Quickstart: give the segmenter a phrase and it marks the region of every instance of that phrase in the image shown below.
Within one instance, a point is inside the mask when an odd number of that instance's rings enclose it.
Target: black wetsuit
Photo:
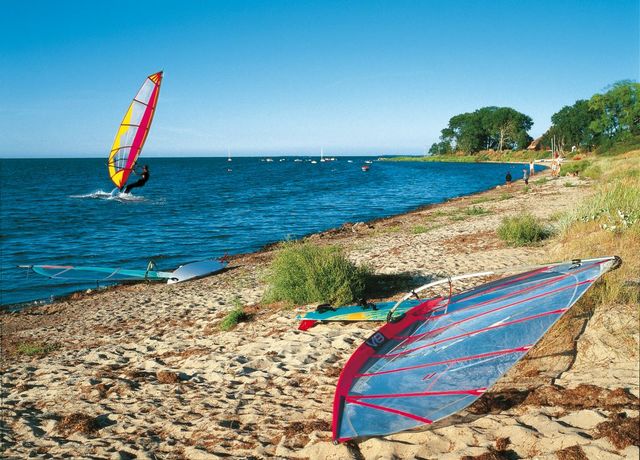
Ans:
[[[139,180],[131,184],[127,185],[124,191],[124,193],[129,193],[131,189],[144,186],[148,180],[149,178],[149,172],[147,171],[143,171]]]

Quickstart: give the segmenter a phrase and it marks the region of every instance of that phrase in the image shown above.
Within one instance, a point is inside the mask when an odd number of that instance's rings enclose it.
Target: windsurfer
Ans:
[[[139,175],[141,176],[139,180],[131,184],[127,185],[124,189],[124,193],[130,193],[131,189],[139,187],[143,187],[145,185],[149,178],[149,170],[148,165],[144,165],[142,171],[143,172]]]

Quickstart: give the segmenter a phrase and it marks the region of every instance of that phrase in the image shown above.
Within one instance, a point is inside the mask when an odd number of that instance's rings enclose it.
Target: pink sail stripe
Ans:
[[[426,418],[422,417],[406,412],[395,409],[368,403],[361,401],[356,400],[352,401],[347,401],[347,402],[387,412],[399,415],[416,420],[423,423],[431,425],[432,421]]]
[[[485,301],[442,314],[437,316],[438,318],[462,311],[483,306],[490,303],[494,303],[504,299],[528,292],[565,279],[566,278],[582,272],[589,269],[598,264],[604,262],[599,262],[587,267],[584,267],[571,273],[556,277],[526,288],[503,295],[494,299],[489,299]],[[419,337],[418,335],[413,335],[409,336],[405,335],[395,335],[393,339],[405,339]],[[425,317],[420,319],[426,320],[429,318]],[[417,310],[418,306],[413,308]],[[424,333],[425,335],[432,332]],[[435,310],[434,306],[433,310]]]
[[[484,291],[480,292],[474,294],[455,301],[466,301],[481,296],[517,282],[522,281],[535,275],[548,270],[551,266],[546,266],[525,274],[521,276],[499,284],[491,288]]]
[[[342,415],[342,408],[345,400],[349,394],[351,385],[357,372],[375,353],[375,348],[365,342],[353,353],[343,368],[338,380],[334,397],[333,406],[332,433],[333,439],[339,439],[339,428]],[[411,316],[407,316],[397,322],[387,323],[373,336],[380,334],[387,337],[396,335],[414,321]],[[426,300],[422,305],[413,308],[429,309],[434,307],[439,301],[439,299]],[[379,331],[385,331],[384,334]]]
[[[533,345],[526,345],[515,348],[467,356],[446,360],[418,365],[399,368],[383,371],[369,373],[357,374],[355,378],[376,376],[424,368],[447,364],[454,364],[460,362],[509,354],[528,351]]]
[[[406,398],[430,396],[443,396],[468,395],[481,396],[486,390],[486,388],[479,388],[475,389],[440,391],[430,391],[411,393],[380,394],[368,395],[351,395],[346,397],[346,402],[353,402],[365,399],[401,398],[406,397]]]
[[[159,85],[154,82],[154,88],[149,99],[150,103],[146,108],[140,123],[140,127],[137,131],[132,143],[131,152],[127,160],[126,168],[129,169],[133,167],[144,142],[151,120],[152,115],[155,108],[156,95],[158,91]]]
[[[470,320],[475,319],[499,311],[533,300],[543,297],[588,283],[593,283],[592,279],[584,281],[536,295],[497,308],[473,315],[452,323],[433,330],[411,336],[407,338],[406,343],[412,343],[419,340],[424,337],[437,334],[438,333]],[[461,309],[454,311],[457,312],[462,311],[465,309]]]
[[[429,343],[412,349],[406,350],[396,353],[380,355],[375,354],[371,357],[375,358],[387,358],[399,356],[442,343],[471,335],[508,326],[510,325],[528,321],[545,316],[557,314],[562,314],[569,309],[565,308],[552,311],[546,312],[512,321],[493,326],[491,326],[450,337],[434,342]]]
[[[545,266],[519,277],[503,283],[501,283],[487,290],[462,298],[454,300],[454,303],[470,300],[487,294],[514,283],[531,277],[550,268],[550,266]],[[445,309],[449,306],[452,299],[451,295],[447,298],[440,297],[440,302],[429,310],[422,312],[424,316],[417,318],[420,320],[427,320],[426,314],[435,312],[436,310]],[[509,293],[495,299],[488,300],[478,304],[456,310],[457,311],[462,311],[471,308],[475,308],[483,305],[489,302],[499,300],[510,297],[518,292]],[[564,276],[557,275],[557,277],[550,280],[545,281],[546,284],[555,280],[563,279]],[[410,337],[405,335],[398,335],[394,338],[402,338],[402,339]],[[542,283],[529,289],[534,289],[544,285]],[[450,313],[446,313],[438,316],[444,316]],[[448,301],[444,304],[441,303],[446,300]]]
[[[439,374],[435,379],[433,379],[427,387],[425,391],[433,391],[430,389],[432,389],[442,376],[444,376],[446,372],[448,372],[452,365],[453,364],[447,364],[445,370],[440,373]]]

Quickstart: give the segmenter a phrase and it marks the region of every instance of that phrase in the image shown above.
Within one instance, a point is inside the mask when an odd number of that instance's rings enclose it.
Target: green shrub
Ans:
[[[560,175],[563,176],[576,174],[577,175],[581,175],[581,173],[591,165],[591,162],[587,160],[579,160],[581,161],[570,162],[566,162],[561,165]]]
[[[237,307],[226,315],[222,321],[220,325],[220,329],[224,331],[229,331],[235,328],[238,323],[248,320],[248,315],[244,311],[243,307]]]
[[[16,351],[21,354],[24,354],[30,356],[41,355],[45,355],[60,348],[58,344],[48,344],[40,342],[20,342],[16,347]]]
[[[538,179],[532,182],[537,185],[542,185],[550,181],[548,177],[543,177],[539,179]]]
[[[503,219],[501,224],[498,229],[498,236],[509,245],[514,246],[523,246],[532,244],[540,241],[550,236],[550,232],[544,228],[532,214],[526,214],[525,215],[513,217],[507,217]]]
[[[475,216],[488,214],[491,212],[490,211],[480,206],[473,206],[466,208],[464,211],[465,214],[471,216]]]
[[[604,140],[596,150],[598,155],[609,156],[614,156],[626,153],[632,150],[640,149],[640,136],[632,136],[623,140]]]
[[[576,185],[571,182],[568,182],[568,181],[563,184],[566,187],[575,187]]]
[[[277,254],[272,263],[267,279],[269,284],[265,298],[266,302],[284,301],[290,304],[300,305],[315,302],[325,302],[335,305],[347,304],[363,297],[365,292],[367,281],[371,273],[367,267],[358,267],[346,258],[340,248],[333,246],[318,246],[308,243],[290,242],[284,244]]]
[[[412,227],[411,232],[414,234],[419,234],[428,232],[430,229],[431,228],[421,225],[415,225],[417,226]]]
[[[479,204],[487,202],[492,201],[492,198],[488,197],[481,197],[471,200],[471,204]]]

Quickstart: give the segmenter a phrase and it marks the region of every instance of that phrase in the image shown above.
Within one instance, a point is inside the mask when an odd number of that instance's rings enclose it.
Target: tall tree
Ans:
[[[447,127],[441,131],[441,140],[447,142],[458,150],[471,154],[487,149],[524,148],[531,139],[527,132],[533,124],[532,118],[509,107],[484,107],[473,112],[460,114],[451,118]]]
[[[545,133],[543,143],[550,144],[550,140],[555,137],[556,141],[563,150],[565,145],[578,146],[589,149],[593,147],[595,143],[595,134],[590,128],[590,124],[596,119],[597,113],[589,108],[589,102],[585,100],[579,100],[571,106],[565,106],[551,117],[552,123],[552,127]]]
[[[640,135],[640,83],[627,80],[614,83],[609,90],[603,94],[596,94],[589,100],[589,109],[598,115],[590,124],[590,129],[597,135],[609,140],[619,140],[631,135]]]

